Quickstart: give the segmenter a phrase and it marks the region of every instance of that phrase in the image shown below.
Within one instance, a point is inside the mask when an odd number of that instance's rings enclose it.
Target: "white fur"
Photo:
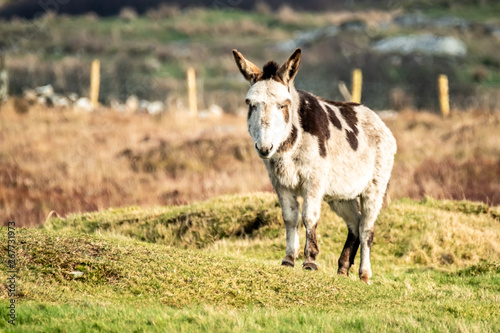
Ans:
[[[253,110],[250,118],[248,121],[248,126],[249,132],[257,148],[264,147],[273,147],[270,154],[266,158],[270,158],[276,151],[282,141],[286,139],[285,135],[287,134],[288,130],[287,124],[284,120],[283,113],[278,107],[291,100],[291,96],[284,85],[272,80],[267,80],[258,82],[251,86],[246,96],[247,103]]]

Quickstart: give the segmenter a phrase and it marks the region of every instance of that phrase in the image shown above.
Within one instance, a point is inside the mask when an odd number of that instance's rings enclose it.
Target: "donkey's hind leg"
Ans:
[[[361,248],[360,255],[361,259],[360,261],[359,276],[361,280],[369,284],[370,284],[370,279],[372,275],[371,266],[371,249],[374,236],[374,230],[375,222],[383,204],[384,197],[384,193],[378,188],[373,187],[368,189],[361,196],[361,219],[359,227],[360,248]]]
[[[328,202],[332,210],[344,220],[348,228],[348,236],[338,261],[338,275],[348,275],[350,267],[354,264],[354,259],[358,250],[360,242],[359,237],[359,230],[360,216],[358,200],[354,198],[353,200],[341,201],[335,200]]]

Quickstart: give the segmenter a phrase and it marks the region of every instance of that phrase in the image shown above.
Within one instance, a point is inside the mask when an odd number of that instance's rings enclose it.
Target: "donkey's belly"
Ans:
[[[349,174],[345,174],[340,170],[331,171],[326,180],[325,195],[334,199],[346,200],[355,198],[361,194],[372,180],[373,176],[373,168],[369,168],[361,172],[358,170],[350,170]]]

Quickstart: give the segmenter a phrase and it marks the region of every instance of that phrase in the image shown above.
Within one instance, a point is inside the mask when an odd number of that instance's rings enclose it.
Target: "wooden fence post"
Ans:
[[[352,102],[359,103],[361,103],[362,85],[362,73],[360,69],[354,69],[352,73]]]
[[[8,73],[5,64],[5,54],[1,53],[0,54],[0,103],[2,103],[7,100],[8,97],[9,83]]]
[[[197,117],[198,112],[197,103],[196,77],[194,68],[190,67],[187,71],[188,99],[188,103],[190,112],[190,116]]]
[[[98,102],[100,86],[100,61],[96,59],[92,62],[91,71],[90,94],[90,98],[92,106],[94,109],[98,107]]]
[[[448,116],[450,111],[449,98],[449,85],[447,76],[443,74],[442,74],[438,76],[439,97],[441,113],[443,117],[447,117]]]

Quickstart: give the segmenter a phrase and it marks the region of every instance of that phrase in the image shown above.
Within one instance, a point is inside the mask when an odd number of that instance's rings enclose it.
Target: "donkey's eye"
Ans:
[[[281,110],[282,110],[287,106],[283,105],[278,105],[278,109]]]

